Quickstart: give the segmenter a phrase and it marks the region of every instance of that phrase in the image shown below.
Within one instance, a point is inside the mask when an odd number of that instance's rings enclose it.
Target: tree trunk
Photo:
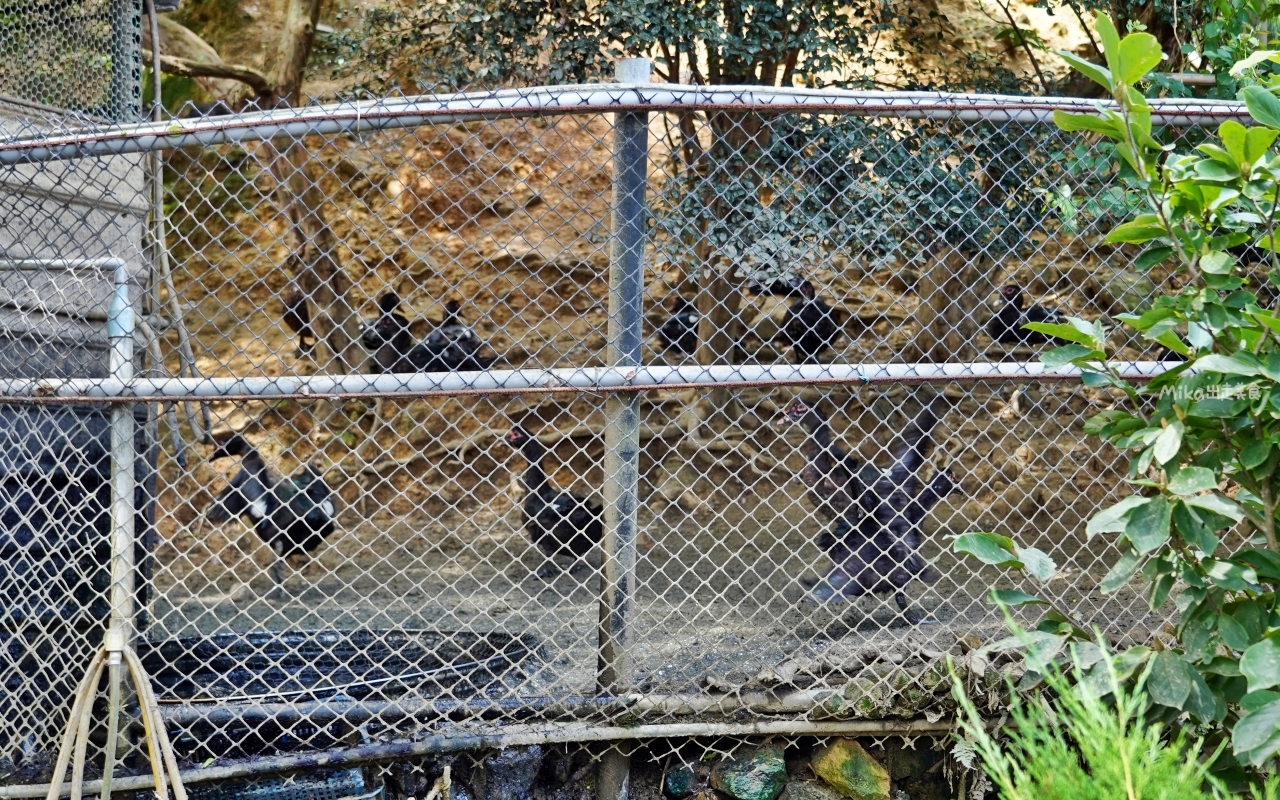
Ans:
[[[315,311],[311,316],[311,326],[318,341],[324,343],[326,352],[316,353],[317,366],[326,373],[339,374],[363,371],[367,355],[359,343],[359,318],[350,299],[352,283],[337,259],[337,239],[324,216],[324,195],[311,173],[309,154],[301,144],[295,144],[284,153],[278,153],[274,163],[274,170],[297,240],[294,252],[290,260],[294,275]]]
[[[318,368],[328,373],[348,373],[363,370],[366,356],[358,341],[359,320],[349,296],[351,283],[337,259],[337,239],[324,216],[324,198],[314,166],[301,142],[291,144],[283,153],[271,146],[274,153],[272,168],[282,193],[281,201],[293,224],[297,242],[293,258],[295,277],[314,308],[312,327],[318,340],[324,342],[328,354],[318,356]],[[301,82],[312,47],[321,0],[285,0],[286,6],[280,42],[265,71],[272,86],[271,100],[277,104],[296,105],[301,99]]]
[[[331,374],[363,372],[367,356],[359,342],[359,318],[350,297],[352,283],[342,268],[337,256],[338,240],[325,217],[324,197],[316,164],[302,142],[289,143],[282,152],[269,140],[264,146],[271,161],[270,168],[277,181],[281,206],[290,220],[296,237],[295,249],[289,260],[291,271],[312,307],[311,326],[318,343],[324,343],[315,354],[318,370]],[[286,6],[280,41],[265,71],[273,90],[261,99],[269,106],[296,105],[301,101],[302,78],[312,48],[321,0],[284,0]],[[326,416],[333,417],[334,408]]]
[[[920,301],[914,316],[919,330],[914,343],[920,360],[935,363],[971,362],[977,356],[973,342],[977,329],[973,314],[978,302],[975,270],[960,249],[938,237],[930,246],[915,289]]]
[[[321,0],[284,0],[286,5],[280,41],[267,65],[266,74],[274,90],[274,101],[296,106],[299,99],[303,74],[313,46],[316,26],[319,16]]]

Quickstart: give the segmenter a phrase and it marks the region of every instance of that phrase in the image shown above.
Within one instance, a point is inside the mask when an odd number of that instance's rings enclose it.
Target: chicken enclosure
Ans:
[[[1052,126],[1053,108],[1090,109],[1080,100],[648,84],[644,63],[624,62],[620,83],[368,101],[118,125],[32,106],[6,105],[3,338],[4,474],[1,587],[15,608],[5,630],[0,756],[14,782],[38,783],[67,720],[72,689],[109,626],[129,631],[182,761],[250,757],[263,765],[321,750],[430,752],[443,741],[561,741],[719,734],[946,731],[949,699],[945,662],[1006,634],[989,592],[1016,579],[952,553],[949,535],[994,530],[1045,553],[1059,569],[1042,591],[1119,640],[1150,641],[1166,622],[1138,593],[1098,589],[1118,554],[1110,537],[1084,538],[1088,517],[1127,494],[1119,454],[1084,434],[1082,421],[1117,398],[1037,361],[1054,344],[1020,326],[1069,315],[1105,322],[1130,374],[1158,373],[1162,356],[1114,322],[1179,279],[1133,266],[1134,252],[1101,239],[1131,209],[1095,143]],[[1194,139],[1202,126],[1245,115],[1235,104],[1157,104],[1160,136]],[[50,212],[91,194],[100,211],[71,222]],[[1016,667],[985,671],[972,662],[968,679],[979,695]]]

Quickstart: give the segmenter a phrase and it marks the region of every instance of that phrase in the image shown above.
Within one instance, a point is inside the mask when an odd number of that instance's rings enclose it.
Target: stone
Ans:
[[[1121,269],[1103,266],[1098,269],[1097,277],[1100,304],[1113,313],[1136,310],[1144,306],[1149,299],[1156,294],[1156,288],[1152,280],[1147,276],[1131,269]]]
[[[693,794],[696,788],[696,776],[692,768],[686,765],[681,765],[669,769],[664,776],[662,788],[663,795],[671,800],[678,800]]]
[[[890,776],[887,770],[855,740],[841,738],[815,752],[811,759],[811,765],[815,773],[830,786],[842,795],[853,800],[890,800]]]
[[[485,758],[478,783],[478,792],[481,800],[530,800],[534,782],[541,768],[543,752],[540,746],[535,745],[529,747],[504,749]]]
[[[711,785],[716,789],[738,800],[775,800],[782,792],[786,785],[786,767],[782,748],[770,746],[760,749],[748,757],[722,760],[714,766],[711,775]]]
[[[794,779],[789,781],[779,800],[843,800],[842,796],[821,781],[811,780],[800,780]]]
[[[897,781],[920,776],[944,758],[945,753],[940,749],[932,748],[927,740],[922,739],[917,741],[914,747],[899,746],[889,749],[886,760],[889,774],[892,779]]]

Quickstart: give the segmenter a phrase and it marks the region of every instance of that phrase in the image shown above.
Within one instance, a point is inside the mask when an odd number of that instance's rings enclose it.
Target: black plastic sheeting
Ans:
[[[0,720],[0,767],[22,763],[40,751],[52,749],[65,723],[71,696],[95,648],[100,644],[109,614],[110,509],[109,407],[0,404]],[[153,540],[154,455],[146,443],[147,406],[135,406],[138,489],[134,500],[139,513],[135,521],[137,574],[136,623],[141,631],[146,625],[147,588]]]

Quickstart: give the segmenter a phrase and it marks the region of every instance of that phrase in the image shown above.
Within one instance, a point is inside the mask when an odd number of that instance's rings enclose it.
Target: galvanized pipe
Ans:
[[[616,694],[630,690],[633,682],[633,660],[628,643],[637,552],[640,395],[632,392],[609,394],[606,405],[603,499],[605,513],[598,639],[597,689],[602,693]],[[622,374],[641,366],[643,339],[644,253],[647,207],[648,115],[641,111],[625,111],[614,114],[612,167],[611,240],[608,307],[609,311],[607,364]],[[629,756],[614,748],[602,755],[598,771],[597,796],[603,800],[626,800],[629,796]],[[623,84],[648,84],[651,64],[646,58],[621,59],[616,68],[616,80]]]
[[[181,771],[180,776],[184,784],[225,781],[267,775],[399,760],[476,750],[575,742],[605,742],[668,738],[729,737],[784,735],[844,736],[927,735],[944,735],[954,730],[954,722],[945,718],[937,721],[888,719],[839,721],[775,720],[743,723],[694,723],[601,727],[580,723],[524,725],[510,727],[500,733],[481,734],[460,732],[434,735],[417,741],[366,745],[311,754],[267,757],[227,765]],[[0,787],[0,799],[37,798],[47,796],[50,784],[30,784]],[[144,775],[115,779],[115,791],[143,791],[155,787],[154,777]],[[100,791],[100,781],[88,781],[82,785],[86,792]],[[60,795],[70,794],[70,783],[60,786]]]
[[[107,713],[107,739],[105,749],[101,800],[109,800],[118,742],[117,738],[122,707],[122,668],[121,651],[134,637],[133,619],[134,615],[135,463],[135,424],[132,404],[121,401],[110,408],[110,473],[111,495],[110,617],[105,637],[108,654],[109,694]],[[135,312],[129,297],[129,272],[123,260],[112,263],[113,290],[108,311],[109,371],[113,378],[127,384],[134,377]]]
[[[740,86],[698,87],[663,84],[616,85],[610,84],[523,89],[353,102],[274,110],[216,119],[175,120],[79,130],[14,139],[0,144],[0,165],[89,157],[98,157],[270,139],[371,132],[499,118],[520,118],[551,113],[564,114],[724,110],[892,116],[905,119],[955,119],[965,122],[1015,122],[1023,124],[1051,124],[1053,110],[1095,113],[1099,101],[1077,98],[1033,98],[993,95],[966,95],[937,92],[880,92]],[[1225,119],[1247,119],[1247,110],[1239,102],[1152,100],[1152,124],[1187,127],[1213,125]]]
[[[160,703],[160,715],[168,722],[182,727],[202,723],[223,727],[234,722],[256,726],[266,721],[287,726],[303,721],[318,726],[340,721],[355,726],[374,719],[385,722],[405,720],[472,719],[493,714],[523,714],[527,717],[595,719],[624,716],[634,719],[710,715],[729,718],[737,714],[831,715],[830,703],[837,709],[844,706],[841,689],[823,688],[786,692],[744,691],[731,695],[646,694],[608,695],[557,697],[479,698],[459,700],[421,697],[381,701],[330,699],[282,702],[254,702]]]
[[[654,365],[631,368],[591,367],[370,375],[328,375],[268,377],[138,378],[126,383],[116,379],[63,379],[21,378],[0,380],[0,402],[20,402],[23,398],[58,399],[80,402],[126,397],[151,402],[189,398],[250,399],[265,397],[315,399],[364,396],[411,397],[437,395],[538,392],[641,392],[650,390],[724,386],[815,385],[849,383],[901,383],[943,381],[1079,380],[1081,370],[1069,366],[1047,371],[1041,363],[971,362],[948,364],[911,363],[895,364],[748,365],[678,366]],[[1111,362],[1125,378],[1144,381],[1162,373],[1170,366],[1162,361]]]

